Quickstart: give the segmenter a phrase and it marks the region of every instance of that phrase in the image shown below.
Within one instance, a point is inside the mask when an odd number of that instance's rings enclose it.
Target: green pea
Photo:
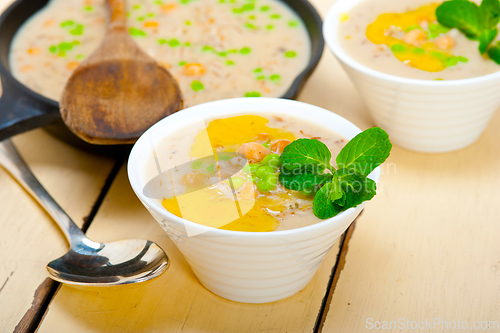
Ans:
[[[143,37],[146,36],[146,33],[143,31],[142,30],[131,27],[130,26],[129,31],[130,35],[135,36]]]
[[[52,53],[58,52],[57,51],[57,46],[53,45],[49,47],[49,51]]]
[[[245,93],[245,97],[261,97],[261,93],[260,92],[253,91]]]
[[[62,28],[63,27],[70,26],[74,24],[74,21],[70,20],[66,21],[65,21],[60,24]]]
[[[191,85],[192,89],[196,92],[204,89],[204,85],[199,81],[195,80],[196,81],[193,81]]]
[[[251,49],[247,47],[243,47],[240,51],[241,54],[249,54],[251,51]]]
[[[203,161],[199,160],[194,161],[191,165],[191,168],[195,170],[200,169],[203,165]]]
[[[395,53],[405,52],[409,49],[403,44],[393,44],[395,45],[391,46],[391,50]]]
[[[177,39],[173,39],[168,42],[168,43],[170,47],[176,47],[180,45],[180,43]]]
[[[452,56],[453,57],[450,57],[446,58],[445,62],[447,67],[454,66],[458,64],[458,60],[457,58]]]
[[[275,171],[272,167],[268,166],[261,166],[260,169],[259,167],[255,173],[256,176],[261,179],[270,174],[274,174]]]
[[[234,65],[235,63],[235,62],[231,60],[227,60],[226,63],[226,65],[231,66],[229,65]]]
[[[262,75],[260,76],[259,76],[255,79],[258,80],[264,80],[265,78],[266,77]]]
[[[280,155],[276,154],[270,154],[268,155],[260,162],[264,165],[269,166],[273,168],[279,168],[281,164],[280,163]]]
[[[242,177],[235,176],[230,178],[234,189],[240,189],[245,183],[244,179],[240,178]]]
[[[276,74],[274,74],[270,76],[270,80],[272,81],[276,81],[280,80],[280,75]]]
[[[285,56],[291,58],[295,57],[297,55],[295,51],[287,51],[286,53],[285,51]]]
[[[262,72],[262,68],[257,68],[253,70],[254,73],[258,73]]]
[[[83,9],[85,11],[92,11],[93,9],[93,7],[91,6],[84,6]]]
[[[250,164],[249,165],[249,169],[251,173],[255,173],[262,165],[258,163],[252,163]]]
[[[231,157],[233,156],[226,155],[219,155],[217,156],[218,160],[224,161],[228,161],[233,158]]]
[[[262,11],[266,11],[270,10],[270,7],[268,6],[263,6],[259,9]]]
[[[69,31],[71,34],[76,35],[81,35],[83,34],[84,26],[80,24],[78,24],[75,28]]]
[[[159,39],[158,42],[160,45],[167,44],[168,41],[165,39]]]
[[[188,63],[185,61],[181,61],[177,64],[180,66],[184,66]]]
[[[274,19],[279,19],[281,16],[278,14],[273,14],[269,16],[271,17],[269,18]]]
[[[267,25],[266,28],[267,30],[271,30],[275,28],[274,27],[273,25]]]
[[[268,192],[276,188],[278,180],[278,178],[276,174],[268,174],[259,180],[257,184],[257,187],[260,192]]]

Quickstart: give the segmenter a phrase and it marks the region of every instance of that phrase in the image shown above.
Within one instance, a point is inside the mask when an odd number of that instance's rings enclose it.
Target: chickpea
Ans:
[[[455,40],[450,36],[445,35],[435,39],[434,43],[436,46],[438,48],[442,50],[449,50],[455,46]]]
[[[239,147],[237,152],[241,154],[245,155],[250,163],[257,163],[263,160],[269,153],[268,149],[261,144],[253,142],[254,143],[248,143],[244,144]]]
[[[280,154],[282,153],[284,148],[292,142],[290,140],[282,139],[280,140],[278,140],[272,143],[270,148],[272,153]]]
[[[187,173],[183,176],[180,183],[190,189],[193,189],[200,188],[205,185],[206,181],[208,180],[208,176],[204,174],[194,171]]]
[[[403,40],[405,43],[413,45],[419,47],[427,40],[427,36],[426,35],[422,30],[418,29],[414,29],[405,34]]]
[[[203,75],[205,72],[206,71],[204,66],[198,63],[196,63],[186,64],[183,71],[185,75],[190,76],[196,76]]]

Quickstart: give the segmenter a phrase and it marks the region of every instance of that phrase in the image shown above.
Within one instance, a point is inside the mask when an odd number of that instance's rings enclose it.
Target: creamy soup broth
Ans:
[[[169,1],[136,0],[127,2],[129,32],[140,47],[171,72],[178,81],[184,97],[185,107],[218,99],[247,96],[265,96],[278,97],[284,94],[298,74],[306,67],[310,57],[310,43],[307,32],[301,19],[282,2],[274,0],[187,0]],[[70,75],[97,47],[103,38],[106,27],[104,0],[51,0],[47,6],[38,12],[23,25],[17,33],[11,45],[10,64],[14,77],[33,90],[53,100],[59,100],[66,82]]]
[[[267,114],[252,113],[252,116],[233,117],[207,122],[213,148],[219,155],[225,152],[237,151],[244,142],[234,143],[243,137],[251,138],[245,142],[275,142],[281,138],[295,139],[304,138],[315,138],[326,144],[331,151],[333,165],[336,156],[347,142],[345,138],[324,128],[305,121],[291,118],[281,114]],[[220,227],[223,229],[239,231],[263,231],[286,230],[298,228],[321,222],[313,213],[312,208],[313,196],[287,190],[278,183],[277,187],[273,190],[265,193],[260,192],[252,180],[248,179],[237,191],[238,198],[243,198],[246,192],[251,189],[256,201],[253,209],[242,220]],[[169,135],[154,147],[162,171],[167,170],[190,161],[196,161],[203,153],[195,152],[196,142],[200,134],[200,126],[191,126]],[[158,175],[158,168],[153,157],[149,156],[144,175],[145,184]],[[223,196],[233,200],[233,195],[227,184],[222,184],[213,187],[217,189],[217,194],[211,198],[217,199]],[[176,215],[180,215],[171,199],[167,197],[161,200],[164,207]],[[253,129],[243,133],[239,133],[238,128],[251,127],[249,123],[253,123]],[[270,133],[270,137],[260,137],[260,133]],[[223,163],[225,167],[230,166],[230,161]],[[219,135],[221,130],[224,130],[224,135]],[[201,166],[196,166],[197,170],[201,170]],[[274,149],[271,144],[270,149]]]
[[[423,70],[413,67],[410,59],[405,59],[403,54],[399,60],[388,45],[372,43],[367,35],[367,29],[369,25],[375,22],[380,15],[390,13],[407,13],[420,9],[423,14],[422,6],[434,6],[433,8],[444,1],[414,0],[367,0],[360,3],[339,18],[341,22],[338,33],[338,37],[344,49],[351,58],[364,65],[378,71],[397,76],[416,79],[433,80],[451,80],[471,78],[493,73],[500,70],[500,66],[488,58],[481,55],[478,50],[479,42],[469,40],[461,33],[455,29],[437,35],[432,38],[429,32],[429,27],[433,28],[437,22],[433,21],[422,20],[413,27],[409,27],[407,32],[389,24],[385,32],[385,36],[392,36],[401,40],[401,44],[394,47],[407,47],[404,41],[406,34],[416,27],[425,32],[427,38],[415,44],[420,48],[415,52],[422,52],[423,43],[435,43],[429,47],[445,55],[444,62],[451,66],[439,71],[431,71]],[[406,38],[417,37],[424,37],[417,31],[413,31],[413,35]],[[482,1],[475,1],[479,4]]]

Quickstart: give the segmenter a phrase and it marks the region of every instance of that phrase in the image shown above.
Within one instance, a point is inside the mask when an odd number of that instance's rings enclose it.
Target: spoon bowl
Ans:
[[[90,246],[77,249],[83,252],[76,252],[73,248],[63,256],[51,262],[46,266],[50,277],[55,280],[63,283],[75,285],[107,286],[134,283],[148,280],[157,277],[167,269],[169,264],[162,249],[157,245],[151,241],[136,239],[131,239],[105,243],[96,243],[98,246],[97,250]]]

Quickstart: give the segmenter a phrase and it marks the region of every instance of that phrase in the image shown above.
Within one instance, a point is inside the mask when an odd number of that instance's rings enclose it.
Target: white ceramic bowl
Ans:
[[[324,19],[323,33],[328,46],[339,60],[361,94],[368,106],[375,123],[389,133],[392,142],[400,146],[414,151],[435,153],[454,151],[468,146],[477,140],[500,105],[500,72],[470,79],[442,81],[408,79],[382,73],[367,67],[353,60],[342,48],[338,39],[338,28],[341,23],[339,17],[364,0],[337,0]]]
[[[128,174],[133,189],[143,204],[164,229],[183,254],[202,284],[216,294],[234,301],[250,303],[262,303],[280,300],[299,292],[309,283],[326,254],[364,207],[366,203],[341,213],[335,217],[310,226],[292,230],[263,233],[229,231],[202,226],[175,216],[161,206],[159,201],[146,197],[143,193],[143,189],[148,179],[144,175],[147,157],[152,159],[151,145],[159,137],[150,133],[160,133],[163,138],[200,118],[226,117],[239,114],[256,112],[285,113],[293,117],[325,127],[350,139],[359,133],[360,129],[345,119],[331,112],[315,106],[295,101],[270,98],[237,98],[212,102],[191,107],[167,117],[148,130],[137,142],[133,148],[128,163]],[[204,232],[188,238],[187,227],[195,227]],[[380,175],[380,166],[369,177],[378,182]]]

